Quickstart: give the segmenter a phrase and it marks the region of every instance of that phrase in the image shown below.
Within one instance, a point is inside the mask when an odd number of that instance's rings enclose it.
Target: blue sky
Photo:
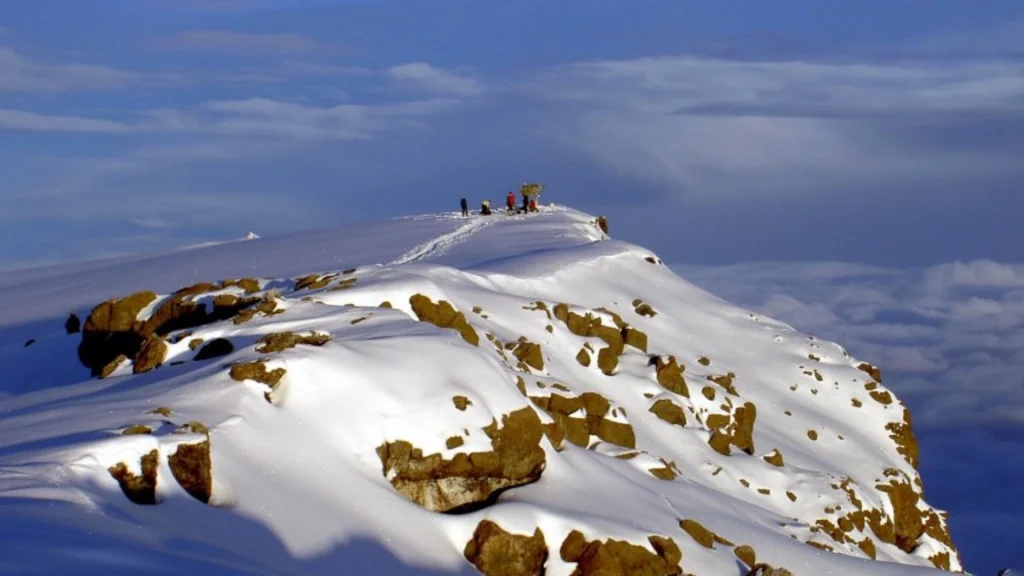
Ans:
[[[37,0],[0,6],[0,169],[5,176],[0,198],[0,268],[163,248],[191,241],[332,225],[401,213],[451,209],[460,197],[496,199],[523,179],[548,182],[549,199],[610,216],[613,229],[673,260],[708,264],[770,259],[845,260],[900,266],[979,258],[1020,260],[1016,218],[1022,208],[1024,6],[1015,0],[900,2],[725,1],[711,2],[572,0],[561,2],[246,0]]]
[[[546,199],[610,217],[612,235],[650,247],[669,262],[683,264],[718,293],[859,349],[896,376],[888,382],[920,415],[926,479],[936,505],[950,508],[968,567],[985,574],[1021,556],[1000,557],[990,536],[1024,518],[1020,509],[999,509],[970,482],[1016,472],[1005,461],[1023,427],[1019,353],[1004,348],[1024,335],[1018,269],[1004,264],[1024,261],[1020,218],[1024,205],[1024,6],[1019,0],[772,0],[636,0],[494,1],[466,0],[35,0],[0,5],[0,269],[155,250],[254,232],[265,235],[404,214],[456,209],[460,197],[497,200],[523,180],[546,182]],[[940,294],[931,289],[956,260],[966,263],[971,290],[950,279]],[[1000,390],[1006,404],[996,411],[979,400],[979,390]],[[963,473],[941,484],[952,461],[941,453],[964,459]],[[765,261],[804,262],[798,268],[730,266]],[[862,265],[837,275],[824,261]],[[970,449],[977,438],[996,438],[985,452]]]

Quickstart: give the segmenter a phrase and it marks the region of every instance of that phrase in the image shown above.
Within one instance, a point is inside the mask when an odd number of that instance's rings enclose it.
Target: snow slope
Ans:
[[[677,277],[646,249],[607,237],[588,214],[546,205],[539,215],[460,218],[450,213],[406,218],[338,230],[232,242],[163,254],[0,274],[0,573],[107,573],[110,569],[238,574],[475,574],[488,563],[466,549],[484,519],[523,539],[540,529],[546,574],[558,576],[595,568],[561,549],[574,529],[589,542],[616,539],[640,546],[662,573],[715,574],[747,574],[736,547],[750,546],[759,561],[798,574],[932,574],[935,564],[961,568],[941,514],[925,503],[904,408],[859,361],[840,348],[726,303]],[[95,304],[145,290],[154,292],[131,309],[132,331],[179,305],[259,299],[259,311],[151,335],[133,360],[113,361],[105,378],[93,378],[76,351],[87,336],[100,348],[125,335],[112,327],[127,300],[94,311],[90,334],[65,332],[64,321],[71,310],[85,323]],[[436,463],[455,461],[472,455],[472,482],[450,472],[415,475]],[[259,339],[286,332],[322,340],[274,348]],[[682,556],[657,555],[649,536],[672,539]],[[231,342],[227,355],[194,360],[216,338]],[[245,277],[256,283],[209,286],[174,295],[180,287]],[[480,475],[505,490],[479,498]],[[434,512],[447,497],[476,504]],[[208,445],[209,467],[188,463]],[[420,450],[403,461],[398,446],[403,441]],[[510,469],[532,461],[526,476]],[[451,315],[430,306],[450,302]],[[546,434],[533,434],[534,419]]]

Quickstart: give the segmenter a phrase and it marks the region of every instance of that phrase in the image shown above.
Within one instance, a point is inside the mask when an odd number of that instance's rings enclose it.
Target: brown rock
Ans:
[[[709,358],[703,356],[698,359],[698,363],[699,363],[704,366],[709,366],[711,362]]]
[[[503,490],[537,481],[545,467],[545,451],[539,446],[545,430],[536,413],[530,408],[524,408],[502,417],[502,427],[495,422],[483,430],[491,439],[492,451],[457,455],[451,460],[445,460],[438,454],[425,456],[406,441],[387,442],[378,448],[385,476],[390,476],[394,488],[411,500],[429,510],[443,512],[486,503]]]
[[[925,533],[924,519],[921,512],[918,508],[919,496],[913,489],[912,485],[902,482],[890,481],[889,485],[877,485],[877,489],[887,494],[893,509],[894,538],[893,543],[902,550],[909,553],[917,546],[918,539]]]
[[[782,454],[776,448],[772,453],[763,457],[765,461],[772,465],[780,468],[784,466],[784,462]]]
[[[637,329],[632,327],[622,329],[621,336],[624,343],[645,353],[647,352],[648,339],[647,334]]]
[[[231,354],[234,350],[233,344],[228,340],[224,338],[216,338],[203,346],[193,358],[194,361],[201,361]]]
[[[308,335],[298,335],[289,331],[287,332],[272,333],[261,337],[257,344],[256,349],[257,353],[266,354],[281,351],[292,348],[300,344],[315,346],[322,346],[331,340],[331,336],[326,334],[315,333]]]
[[[155,449],[141,457],[142,476],[138,476],[128,470],[127,466],[122,462],[109,468],[108,471],[119,484],[122,491],[129,500],[136,504],[143,505],[156,505],[155,489],[157,481],[158,453]]]
[[[446,441],[446,448],[450,449],[454,449],[464,445],[464,439],[460,436],[451,436]]]
[[[150,427],[143,425],[134,425],[122,431],[121,435],[133,435],[148,434],[152,434],[152,430]]]
[[[605,375],[614,375],[616,369],[618,364],[618,355],[613,347],[610,346],[600,349],[598,356],[598,366]]]
[[[576,357],[578,363],[585,367],[589,367],[591,360],[590,355],[585,348],[581,348]]]
[[[808,430],[807,433],[808,438],[813,441],[816,441],[818,437],[818,433],[814,430]]]
[[[756,566],[756,552],[750,545],[743,545],[735,548],[734,551],[735,556],[743,562],[748,567],[752,569]]]
[[[198,348],[203,345],[204,339],[199,338],[195,338],[189,341],[189,348],[194,351]]]
[[[890,438],[896,443],[898,451],[914,469],[917,469],[919,456],[918,444],[912,429],[912,420],[910,411],[905,408],[903,414],[903,421],[898,423],[888,423],[885,428],[891,433]]]
[[[875,390],[868,393],[876,401],[884,405],[889,405],[893,403],[893,399],[889,391],[879,391]]]
[[[498,525],[488,520],[479,522],[472,539],[464,547],[464,557],[485,576],[542,576],[545,571],[545,564],[549,554],[542,531],[538,527],[532,536],[513,535],[505,531]]]
[[[595,221],[595,225],[605,234],[608,235],[608,223],[607,218],[603,216],[599,216]]]
[[[870,375],[872,379],[878,382],[882,382],[882,379],[880,369],[870,364],[865,362],[858,365],[857,368],[862,371]]]
[[[626,448],[635,448],[635,435],[632,426],[628,424],[610,421],[602,418],[598,418],[588,417],[587,421],[591,434],[598,436],[602,440]]]
[[[263,361],[255,361],[253,362],[233,364],[230,369],[230,376],[233,380],[238,381],[251,380],[265,384],[272,388],[276,388],[286,373],[285,368],[277,368],[271,371],[268,371]]]
[[[299,278],[295,280],[294,290],[297,291],[305,289],[312,290],[320,289],[327,286],[335,276],[333,275],[327,275],[322,277],[318,274],[311,274]]]
[[[658,383],[664,388],[672,392],[688,398],[690,397],[688,389],[683,374],[685,368],[677,363],[675,357],[669,356],[667,361],[662,357],[657,357],[655,366]]]
[[[427,297],[421,294],[416,294],[410,297],[410,303],[419,320],[431,323],[439,327],[453,329],[459,332],[465,341],[475,346],[479,346],[479,336],[466,319],[464,314],[455,310],[449,302],[442,300],[435,304]]]
[[[710,549],[714,547],[715,537],[714,533],[695,520],[685,519],[680,522],[680,527],[695,541],[704,547]]]
[[[747,576],[794,576],[791,572],[784,568],[776,568],[764,563],[762,563],[755,566],[753,570]]]
[[[708,376],[707,380],[714,382],[726,390],[730,394],[734,396],[738,396],[738,394],[733,383],[736,375],[732,372],[727,373],[729,374],[717,376]]]
[[[513,355],[522,362],[537,370],[544,370],[544,362],[541,348],[539,344],[523,340],[519,342],[513,350]]]
[[[604,417],[608,412],[610,408],[610,401],[598,393],[584,392],[580,397],[584,410],[588,416]]]
[[[168,458],[168,463],[174,477],[184,490],[201,502],[208,503],[212,494],[212,480],[210,450],[210,442],[207,440],[197,444],[182,444],[178,446],[177,451]]]
[[[701,391],[703,396],[710,401],[714,401],[715,397],[715,389],[709,386],[704,386]]]
[[[577,568],[573,571],[572,576],[674,576],[682,573],[679,564],[682,558],[682,554],[675,542],[670,539],[652,535],[649,540],[656,553],[645,548],[628,542],[611,539],[600,541],[586,542],[582,534],[577,531],[572,531],[561,546],[560,553],[563,560],[577,563]]]
[[[118,367],[121,363],[129,359],[123,355],[119,355],[108,363],[108,364],[102,367],[97,376],[100,378],[106,378],[110,376]]]
[[[467,397],[459,395],[453,396],[453,402],[456,408],[461,411],[466,411],[467,407],[472,405],[472,403]]]
[[[162,337],[151,335],[146,337],[142,344],[133,361],[133,373],[138,374],[148,372],[160,366],[163,362],[166,356],[167,350],[167,346]]]
[[[657,312],[649,305],[640,301],[634,301],[635,313],[641,316],[652,317],[656,316]]]
[[[654,413],[659,419],[674,425],[686,427],[686,418],[684,410],[679,406],[675,404],[670,400],[666,399],[660,399],[650,408],[650,412]]]
[[[873,560],[877,559],[877,555],[876,548],[873,542],[869,537],[866,537],[858,543],[858,547],[867,555]]]
[[[78,348],[78,357],[82,364],[92,370],[93,376],[98,376],[106,365],[119,356],[134,357],[142,343],[142,337],[134,331],[139,313],[157,298],[156,294],[149,292],[139,292],[124,298],[109,300],[98,305],[94,308],[84,323],[82,340]]]

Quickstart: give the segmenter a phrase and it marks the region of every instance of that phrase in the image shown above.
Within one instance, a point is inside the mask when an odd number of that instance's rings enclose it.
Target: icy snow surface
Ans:
[[[703,547],[680,528],[680,519],[693,519],[735,545],[751,545],[759,560],[799,575],[935,573],[928,557],[949,549],[925,533],[909,554],[863,527],[841,543],[814,525],[822,518],[834,524],[858,505],[892,515],[891,501],[875,487],[897,478],[913,485],[918,474],[898,450],[885,425],[903,421],[902,404],[876,402],[864,387],[872,380],[843,349],[731,305],[679,279],[648,250],[604,236],[588,214],[546,205],[539,215],[462,218],[451,214],[410,217],[342,229],[209,245],[167,253],[0,274],[0,573],[91,573],[424,574],[477,573],[462,554],[479,521],[488,518],[515,535],[542,530],[549,552],[547,575],[568,576],[576,566],[560,559],[559,546],[572,529],[592,540],[621,539],[649,548],[648,535],[671,537],[682,549],[684,574],[747,574],[729,544]],[[466,514],[428,512],[396,491],[384,474],[377,447],[404,439],[427,454],[487,451],[492,447],[483,427],[552,394],[571,397],[596,392],[610,401],[609,420],[632,426],[635,450],[591,437],[585,447],[542,439],[546,465],[539,481],[504,492],[495,504]],[[253,276],[284,313],[205,324],[169,347],[161,368],[135,376],[128,361],[107,378],[92,378],[75,353],[82,334],[66,335],[63,320],[74,310],[84,323],[95,304],[146,289],[161,295],[137,316],[142,321],[174,291],[192,284]],[[576,335],[549,313],[559,303],[615,326],[609,311],[648,335],[647,353],[627,344],[612,375],[604,374],[596,361],[603,341]],[[175,481],[167,460],[181,445],[205,441],[203,432],[174,433],[182,424],[199,421],[209,429],[214,489],[208,505],[193,498]],[[748,402],[756,406],[753,456],[734,447],[726,456],[709,447],[709,415],[728,415]],[[141,456],[158,450],[156,505],[132,504],[107,469],[120,463],[139,475]],[[418,293],[453,304],[481,337],[477,347],[454,331],[416,320],[409,297]],[[329,343],[262,354],[254,350],[260,336],[282,331],[330,333]],[[261,358],[287,372],[277,389],[228,377],[228,366]],[[684,367],[689,398],[658,384],[652,356],[673,356]],[[544,369],[526,366],[495,346],[522,338],[541,346]],[[227,338],[235,347],[229,356],[193,362],[189,340]],[[649,411],[663,398],[684,409],[686,426],[672,425]],[[294,278],[314,273],[335,275],[325,287],[295,290]],[[856,543],[871,539],[879,561],[871,561]],[[732,373],[734,392],[708,379]],[[121,435],[123,430],[140,423],[153,434]],[[675,479],[657,478],[649,471],[669,465]],[[589,367],[576,360],[585,344],[593,350]],[[780,468],[763,460],[777,450],[785,460]],[[638,299],[656,311],[654,316],[637,314]],[[471,400],[465,411],[453,406],[457,394]],[[464,445],[449,450],[445,439],[462,436]],[[808,540],[833,548],[832,553],[806,544]],[[242,294],[236,287],[214,294]]]

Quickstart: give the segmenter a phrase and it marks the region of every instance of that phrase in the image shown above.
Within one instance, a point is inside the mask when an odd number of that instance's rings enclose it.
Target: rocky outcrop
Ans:
[[[492,450],[487,452],[459,453],[448,461],[439,454],[426,455],[407,441],[399,440],[382,444],[377,450],[383,466],[383,472],[395,489],[412,501],[429,510],[439,512],[451,512],[486,505],[502,491],[536,481],[545,467],[545,453],[540,444],[544,434],[544,428],[537,414],[530,408],[523,408],[502,417],[501,426],[496,421],[483,430],[491,440]]]
[[[668,399],[660,399],[650,408],[650,412],[654,413],[658,418],[668,423],[682,427],[686,427],[686,421],[685,410]]]
[[[300,344],[314,346],[318,347],[322,346],[331,340],[330,334],[313,333],[306,335],[298,335],[293,332],[288,331],[268,334],[259,339],[256,348],[256,352],[263,354],[278,352],[295,347]]]
[[[542,576],[545,572],[545,564],[549,554],[543,534],[538,527],[531,536],[517,535],[505,531],[497,524],[486,519],[477,525],[472,538],[464,547],[464,557],[485,576]]]
[[[139,318],[141,312],[157,300],[156,294],[146,291],[138,292],[123,298],[109,300],[96,306],[87,318],[82,328],[82,340],[78,348],[79,360],[97,376],[115,359],[122,355],[149,369],[158,365],[151,337],[156,336],[162,337],[174,331],[187,329],[230,318],[251,307],[259,305],[272,310],[276,305],[271,301],[269,305],[260,297],[241,297],[225,294],[214,297],[212,310],[208,312],[205,303],[197,303],[193,301],[196,296],[234,286],[247,290],[260,287],[254,279],[227,280],[218,284],[202,283],[181,289],[167,298],[145,319]],[[138,357],[148,340],[151,347],[143,357]]]
[[[568,397],[555,393],[548,397],[531,395],[530,400],[555,420],[554,425],[548,425],[547,433],[557,447],[564,440],[581,447],[588,447],[591,434],[606,442],[627,448],[635,448],[636,439],[632,426],[627,423],[616,422],[606,418],[610,410],[610,401],[597,393],[588,392],[576,397]],[[584,414],[575,415],[580,412]]]
[[[212,494],[213,483],[211,470],[210,443],[208,438],[206,441],[196,444],[180,444],[175,453],[168,458],[168,463],[174,477],[182,488],[192,496],[203,503],[208,503]]]
[[[156,504],[155,490],[157,481],[158,451],[154,449],[141,457],[141,475],[137,475],[129,471],[125,463],[121,462],[107,470],[118,483],[122,491],[129,500],[140,505],[152,505]]]
[[[138,374],[148,372],[160,366],[166,357],[167,351],[167,346],[163,338],[153,335],[148,335],[142,342],[137,352],[133,361],[133,373]]]
[[[888,423],[885,428],[890,432],[890,437],[895,443],[898,451],[915,470],[918,466],[919,450],[918,443],[912,429],[912,419],[910,411],[905,408],[903,412],[903,418],[901,422],[895,423]]]
[[[207,343],[203,344],[196,355],[193,358],[194,361],[201,361],[231,354],[234,350],[234,345],[228,340],[224,338],[217,338]]]
[[[753,429],[756,418],[756,406],[748,401],[742,406],[736,408],[731,417],[719,414],[713,414],[707,418],[707,425],[713,431],[708,444],[718,452],[724,455],[731,455],[730,445],[750,455],[754,453]]]
[[[680,566],[682,554],[678,546],[672,539],[660,536],[650,536],[648,540],[655,553],[640,545],[612,539],[588,541],[581,532],[574,530],[565,538],[560,548],[560,556],[563,561],[578,564],[571,576],[674,576],[682,573]]]
[[[449,302],[442,300],[435,304],[427,297],[421,294],[416,294],[410,297],[410,305],[419,320],[433,324],[441,328],[457,330],[465,341],[475,346],[479,346],[479,335],[468,322],[464,314],[455,310]]]
[[[667,390],[685,397],[689,398],[690,394],[683,375],[685,367],[677,363],[676,359],[672,356],[665,357],[659,356],[654,358],[654,363],[656,371],[656,377],[659,384]]]
[[[264,360],[250,362],[233,364],[230,369],[229,374],[232,379],[239,382],[250,380],[264,384],[271,389],[263,394],[267,402],[273,403],[271,393],[276,390],[287,371],[283,368],[277,368],[268,371]]]

